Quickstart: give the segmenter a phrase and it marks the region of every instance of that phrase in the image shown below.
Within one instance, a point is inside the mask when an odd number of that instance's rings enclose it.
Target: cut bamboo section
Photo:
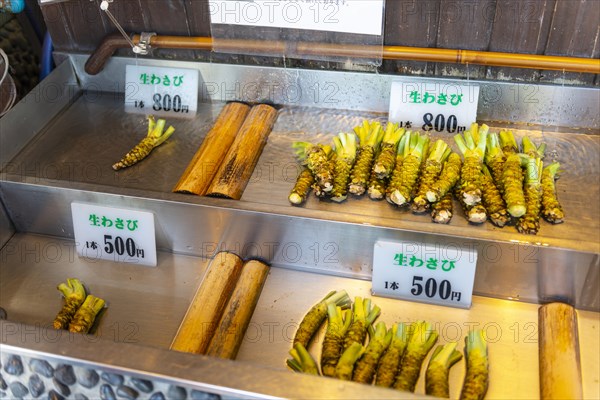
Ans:
[[[235,359],[260,296],[261,292],[269,271],[269,266],[259,261],[252,260],[244,264],[240,277],[226,307],[224,314],[219,323],[217,330],[212,338],[206,354],[212,356],[229,359]]]
[[[173,192],[188,193],[199,195],[204,195],[211,183],[223,159],[229,150],[250,110],[250,106],[237,102],[232,102],[225,105],[213,126],[206,136],[201,145],[173,190]]]
[[[204,278],[193,299],[185,315],[171,346],[171,350],[200,354],[205,354],[211,339],[222,316],[223,312],[242,270],[243,260],[233,253],[221,252],[214,257],[209,266]]]
[[[579,399],[583,398],[581,369],[578,336],[577,316],[574,308],[566,304],[560,303],[552,303],[540,307],[539,312],[540,339],[539,348],[540,378],[540,394],[542,399]]]
[[[261,104],[252,108],[214,178],[207,192],[209,196],[221,197],[239,200],[253,172],[277,117],[277,110],[272,106]]]

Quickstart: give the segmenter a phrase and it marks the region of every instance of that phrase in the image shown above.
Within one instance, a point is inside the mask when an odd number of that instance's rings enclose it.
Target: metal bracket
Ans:
[[[151,48],[150,42],[152,37],[158,35],[154,32],[141,32],[140,37],[140,39],[138,43],[133,49],[134,53],[142,55],[147,55]]]

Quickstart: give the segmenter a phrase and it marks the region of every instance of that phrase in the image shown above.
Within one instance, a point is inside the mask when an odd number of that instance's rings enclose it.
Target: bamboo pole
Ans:
[[[261,292],[269,271],[269,265],[256,260],[251,260],[244,264],[240,277],[225,309],[223,316],[220,321],[216,331],[212,338],[206,354],[212,356],[229,359],[235,359],[242,342],[253,313],[260,297]]]
[[[173,192],[188,193],[199,195],[205,194],[224,157],[233,143],[238,132],[250,110],[250,106],[237,102],[232,102],[225,105],[213,126],[206,136],[201,145],[173,190]]]
[[[150,46],[158,48],[189,49],[215,51],[216,46],[218,50],[241,54],[251,51],[267,55],[280,56],[284,54],[293,54],[296,58],[308,55],[367,58],[379,57],[390,60],[424,61],[520,68],[537,69],[600,74],[600,59],[590,58],[482,51],[455,49],[428,48],[401,46],[372,46],[341,44],[252,40],[242,39],[220,39],[216,41],[210,37],[196,37],[157,35],[150,38]],[[101,71],[106,61],[119,48],[126,48],[130,45],[122,36],[108,35],[86,62],[85,71],[92,76]],[[139,43],[140,35],[134,35],[132,39],[135,44]]]
[[[540,337],[539,348],[540,378],[540,395],[542,399],[583,399],[581,370],[578,337],[577,315],[574,308],[566,304],[560,303],[550,303],[539,308],[539,333]]]
[[[171,350],[200,354],[204,354],[216,329],[217,324],[221,318],[224,309],[239,277],[243,264],[242,259],[233,253],[225,252],[219,252],[211,261],[203,280],[196,293],[185,315],[171,346]]]
[[[206,193],[209,196],[221,197],[239,200],[250,178],[277,117],[277,110],[272,106],[261,104],[252,107],[234,142],[228,152]]]

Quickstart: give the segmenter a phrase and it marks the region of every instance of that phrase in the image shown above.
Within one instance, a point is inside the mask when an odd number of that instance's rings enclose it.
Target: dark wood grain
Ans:
[[[557,1],[552,22],[547,39],[545,54],[550,55],[559,55],[594,58],[598,58],[600,54],[599,42],[600,26],[600,3],[595,0],[582,0],[578,1]],[[543,82],[560,82],[564,80],[566,84],[593,84],[595,76],[591,74],[571,73],[545,71],[539,79]]]
[[[488,50],[496,13],[496,0],[488,0],[475,2],[466,0],[462,1],[441,2],[437,47],[477,50]],[[486,68],[482,66],[437,63],[436,68],[436,75],[466,77],[473,79],[485,78]]]
[[[497,0],[495,18],[489,47],[489,51],[506,52],[515,52],[531,54],[543,54],[546,45],[546,41],[552,20],[556,0],[531,0],[525,1],[503,0]],[[540,70],[505,68],[491,68],[487,77],[491,79],[529,81],[539,81]]]
[[[411,0],[399,0],[397,1],[387,1],[386,6],[385,35],[385,45],[394,45],[424,47],[436,47],[438,26],[441,4],[440,0],[425,0],[421,1]],[[415,75],[434,74],[434,63],[403,61],[386,61],[385,72]]]
[[[64,3],[64,9],[67,20],[73,36],[76,40],[74,46],[77,51],[89,52],[94,50],[100,43],[102,39],[108,32],[113,31],[114,27],[108,28],[102,17],[103,12],[99,9],[100,1],[94,1],[74,2],[72,1]]]
[[[53,39],[54,49],[58,51],[75,51],[75,42],[73,39],[70,28],[70,24],[65,15],[63,8],[64,4],[58,3],[56,4],[46,5],[40,8],[47,26],[48,31]]]

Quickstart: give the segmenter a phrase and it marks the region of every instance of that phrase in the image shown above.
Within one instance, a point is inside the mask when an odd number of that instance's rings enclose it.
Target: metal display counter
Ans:
[[[515,227],[470,226],[459,212],[448,226],[432,224],[429,218],[393,208],[385,202],[351,198],[341,205],[311,198],[304,207],[292,207],[286,199],[298,172],[291,145],[295,140],[324,141],[367,118],[384,121],[393,76],[118,58],[111,59],[102,73],[92,77],[83,72],[85,56],[64,54],[61,66],[0,121],[1,200],[0,305],[8,311],[9,321],[2,322],[2,366],[11,355],[34,357],[154,380],[165,394],[174,385],[191,392],[235,397],[362,398],[407,397],[406,393],[286,372],[285,361],[297,323],[311,306],[330,290],[346,289],[351,296],[369,296],[373,244],[378,240],[410,240],[476,249],[478,258],[472,309],[462,310],[375,297],[385,323],[426,319],[440,331],[440,342],[460,341],[473,326],[485,329],[490,343],[491,382],[487,398],[538,398],[537,304],[560,300],[578,307],[584,397],[600,397],[598,353],[600,250],[600,170],[599,101],[597,89],[537,86],[531,104],[514,94],[528,92],[527,85],[482,81],[479,119],[495,130],[510,126],[518,137],[527,133],[536,141],[544,141],[565,170],[556,184],[567,218],[564,224],[554,226],[543,222],[538,236],[517,234]],[[219,250],[231,250],[243,257],[261,257],[273,265],[237,358],[232,362],[168,351],[169,345],[211,258]],[[268,101],[281,106],[280,114],[241,201],[170,193],[227,100]],[[133,134],[144,131],[144,116],[123,111],[124,65],[137,62],[141,65],[174,65],[201,70],[199,113],[192,119],[169,119],[178,131],[145,161],[127,170],[114,172],[110,166],[134,143]],[[78,258],[74,247],[71,206],[73,200],[154,212],[159,255],[156,269]],[[47,328],[61,301],[55,289],[57,283],[72,275],[80,278],[111,304],[93,337],[58,335]],[[464,372],[463,367],[451,370],[451,397],[457,397]],[[421,382],[416,395],[425,393]]]

